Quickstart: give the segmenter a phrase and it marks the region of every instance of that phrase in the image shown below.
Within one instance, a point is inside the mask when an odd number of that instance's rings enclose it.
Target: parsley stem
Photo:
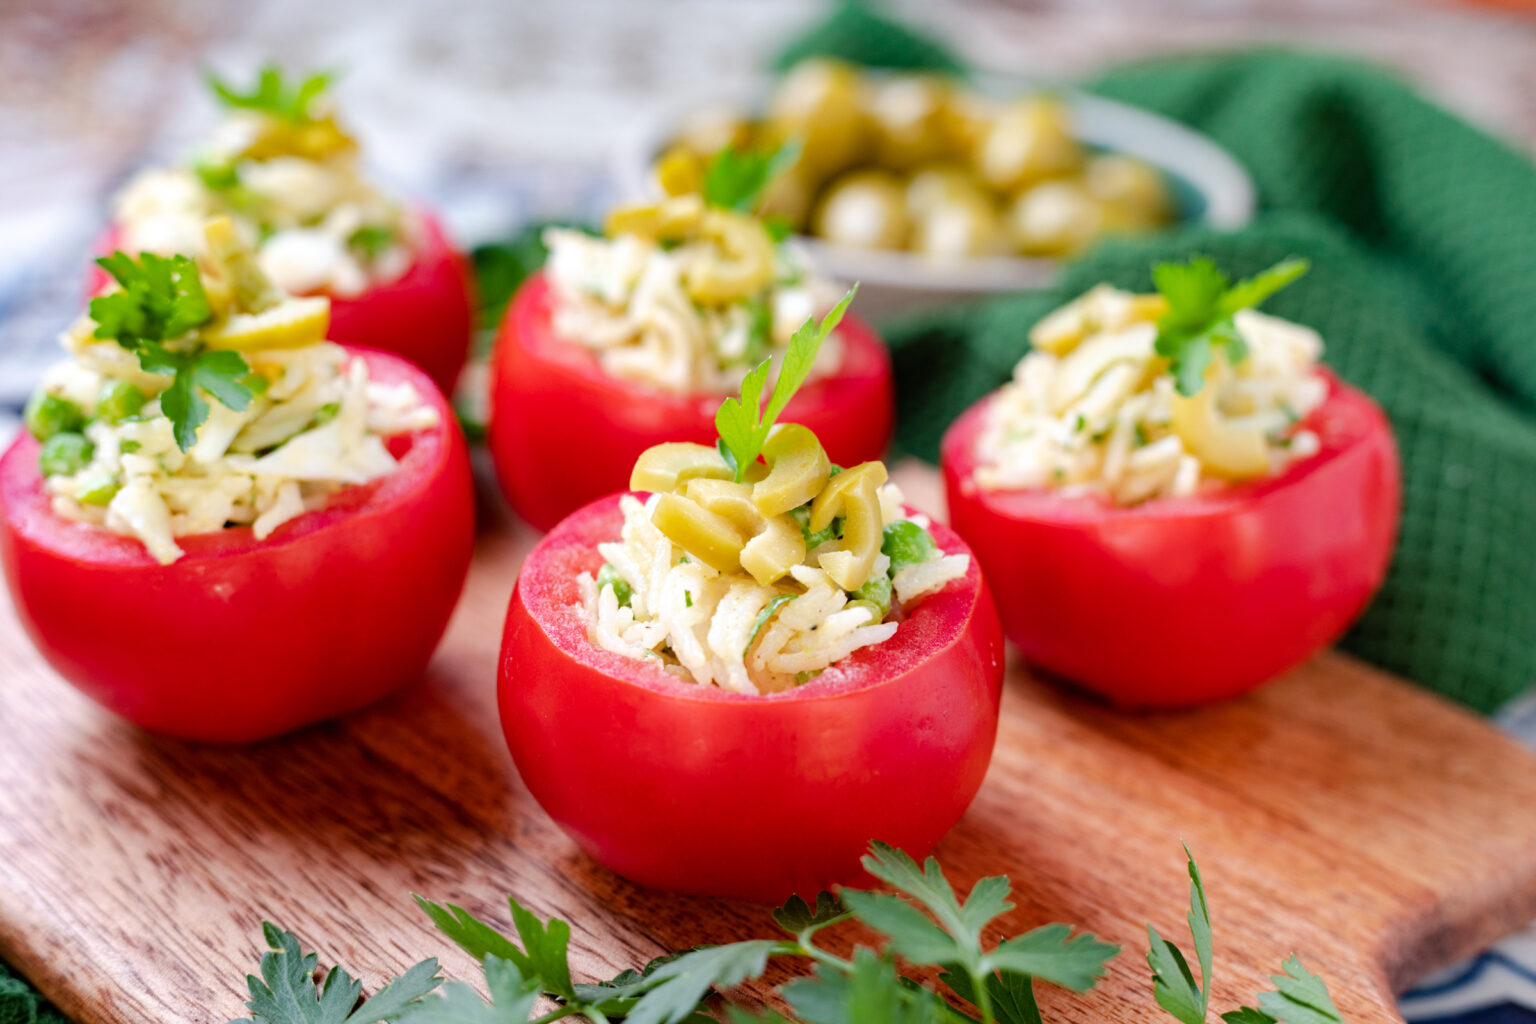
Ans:
[[[971,978],[976,997],[976,1005],[982,1016],[983,1024],[994,1024],[994,1016],[991,997],[987,983],[989,979],[983,976],[973,968],[969,968]]]
[[[554,1021],[570,1016],[579,1014],[585,1016],[596,1024],[607,1024],[607,1019],[601,1012],[594,1007],[580,1004],[566,1004],[530,1022],[530,1024],[550,1024]]]

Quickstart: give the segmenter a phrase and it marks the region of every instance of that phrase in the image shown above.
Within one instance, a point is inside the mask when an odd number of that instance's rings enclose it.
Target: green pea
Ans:
[[[851,595],[854,601],[866,603],[874,607],[879,612],[874,621],[882,621],[890,610],[892,598],[892,586],[890,576],[883,574],[873,574]]]
[[[118,423],[138,414],[146,401],[146,396],[140,389],[127,381],[113,380],[103,386],[97,402],[97,417],[109,423]]]
[[[597,574],[596,581],[599,592],[606,586],[612,585],[619,606],[626,607],[630,605],[633,591],[631,587],[611,564],[605,562]]]
[[[923,528],[908,520],[899,520],[884,527],[882,550],[890,559],[890,573],[906,566],[918,564],[929,560],[937,554],[938,549],[930,534]]]
[[[86,422],[82,410],[73,403],[59,396],[40,391],[33,394],[26,406],[24,420],[28,429],[37,440],[45,442],[56,435],[65,432],[79,432]]]
[[[334,419],[339,414],[340,402],[331,402],[323,405],[316,410],[313,419],[313,423],[316,427],[325,425]]]
[[[71,476],[90,463],[94,450],[93,444],[79,432],[61,432],[53,435],[43,443],[39,462],[41,471],[45,476],[60,475]]]
[[[109,474],[103,473],[92,477],[82,484],[76,495],[76,499],[83,504],[101,506],[107,505],[118,492],[120,487],[116,480]]]

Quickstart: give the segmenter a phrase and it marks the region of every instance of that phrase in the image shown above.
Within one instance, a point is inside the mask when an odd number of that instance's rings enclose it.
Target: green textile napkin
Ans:
[[[11,974],[4,963],[0,961],[0,1024],[68,1024],[68,1020],[41,997],[39,993],[24,980]]]
[[[884,325],[895,357],[900,445],[932,461],[943,430],[965,407],[1006,380],[1027,347],[1026,330],[1043,313],[1100,281],[1150,291],[1152,263],[1206,252],[1233,275],[1246,275],[1292,253],[1313,259],[1312,273],[1267,304],[1266,310],[1316,327],[1325,338],[1327,363],[1375,397],[1391,418],[1402,454],[1405,482],[1402,530],[1392,569],[1380,594],[1341,647],[1478,710],[1489,712],[1536,682],[1536,533],[1527,534],[1536,504],[1536,169],[1528,157],[1426,101],[1390,73],[1352,61],[1297,53],[1259,52],[1163,60],[1115,70],[1087,87],[1095,93],[1157,111],[1206,132],[1250,168],[1262,208],[1252,225],[1227,234],[1189,228],[1144,241],[1107,243],[1065,268],[1058,288],[909,316]],[[853,21],[882,21],[864,4],[849,4],[833,15],[839,36],[867,40],[841,55],[866,61],[869,37]]]

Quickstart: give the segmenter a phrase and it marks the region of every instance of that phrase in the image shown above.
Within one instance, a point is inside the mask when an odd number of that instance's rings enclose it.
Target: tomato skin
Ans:
[[[467,572],[474,538],[472,485],[465,443],[447,404],[422,372],[390,354],[353,349],[379,381],[409,381],[439,410],[438,426],[390,441],[402,466],[385,478],[338,492],[327,506],[290,521],[259,543],[247,527],[177,538],[186,555],[168,567],[154,562],[137,539],[56,517],[41,487],[37,441],[24,432],[0,460],[0,558],[18,616],[41,653],[58,672],[91,698],[147,730],[200,741],[241,742],[262,739],[356,710],[421,675],[446,626]]]
[[[500,329],[493,358],[491,411],[488,438],[501,487],[515,511],[535,528],[545,531],[582,505],[627,487],[632,467],[643,450],[668,440],[715,444],[714,418],[723,395],[675,396],[607,375],[588,351],[554,336],[551,328],[552,290],[543,274],[531,276],[515,296]],[[889,356],[872,329],[848,315],[837,332],[844,340],[844,361],[837,373],[808,382],[794,397],[780,420],[804,424],[816,433],[834,462],[845,465],[881,458],[890,441],[894,415],[894,395]]]
[[[1231,486],[1216,495],[1153,502],[1122,509],[1096,498],[1064,498],[1050,491],[983,492],[971,484],[987,398],[968,410],[947,432],[942,444],[942,465],[951,524],[972,546],[996,592],[1005,632],[1030,662],[1131,707],[1185,706],[1241,694],[1291,668],[1336,639],[1363,610],[1385,575],[1396,538],[1402,484],[1396,447],[1387,420],[1370,398],[1329,375],[1330,397],[1303,425],[1319,434],[1321,451],[1270,480]]]
[[[392,282],[376,285],[353,297],[332,297],[329,339],[351,347],[374,348],[400,355],[425,370],[440,390],[449,395],[466,360],[473,332],[474,304],[472,280],[466,258],[454,248],[438,218],[421,211],[415,261],[406,273]],[[111,278],[93,263],[89,279],[89,295],[97,295]],[[106,231],[96,249],[105,255],[118,247],[120,231],[114,226]]]
[[[622,520],[615,495],[585,507],[556,527],[529,556],[517,581],[506,620],[498,673],[501,720],[511,752],[529,790],[560,827],[596,860],[644,886],[775,903],[794,892],[810,896],[833,883],[863,880],[859,858],[877,838],[921,856],[960,818],[983,779],[995,741],[1003,669],[1001,632],[988,590],[974,559],[967,577],[922,600],[892,639],[853,654],[805,686],[775,696],[746,696],[679,681],[653,665],[598,649],[570,606],[579,601],[575,575],[599,568],[598,541],[617,538]],[[956,534],[936,524],[934,537],[947,552],[966,550]]]

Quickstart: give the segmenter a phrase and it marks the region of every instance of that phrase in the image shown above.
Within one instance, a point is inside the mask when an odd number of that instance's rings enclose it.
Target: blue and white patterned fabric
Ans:
[[[1531,1024],[1536,1021],[1536,923],[1469,961],[1435,973],[1402,997],[1399,1004],[1405,1017],[1413,1024]],[[1511,704],[1497,718],[1498,724],[1531,748],[1536,749],[1536,694]]]

